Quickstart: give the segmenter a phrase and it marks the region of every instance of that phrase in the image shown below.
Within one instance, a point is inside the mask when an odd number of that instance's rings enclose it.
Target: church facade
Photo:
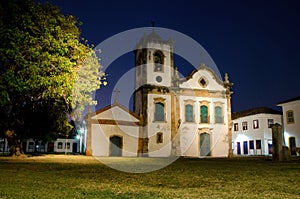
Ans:
[[[180,156],[203,157],[208,156],[219,157],[232,156],[231,139],[231,104],[230,99],[232,82],[231,84],[226,73],[223,81],[216,75],[214,71],[204,64],[199,63],[199,67],[191,72],[187,77],[180,77],[178,70],[174,66],[173,42],[164,40],[153,31],[150,35],[145,35],[138,43],[135,50],[135,75],[134,110],[131,112],[117,102],[113,105],[107,107],[96,112],[89,116],[88,127],[87,155],[102,156],[135,156],[158,157]]]

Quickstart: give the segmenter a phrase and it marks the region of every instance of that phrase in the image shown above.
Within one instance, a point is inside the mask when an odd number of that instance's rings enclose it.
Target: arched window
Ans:
[[[185,116],[186,122],[194,122],[194,118],[193,107],[191,104],[187,104],[186,106],[185,104]]]
[[[222,107],[218,106],[216,106],[215,109],[215,123],[223,123],[223,122]]]
[[[164,57],[163,53],[161,51],[157,51],[153,54],[154,62],[154,72],[161,72],[163,71]]]
[[[200,122],[203,123],[209,123],[208,112],[208,107],[204,105],[200,106],[200,119],[201,117]]]
[[[155,121],[163,121],[165,120],[164,105],[164,104],[160,102],[156,102],[158,103],[155,103]]]

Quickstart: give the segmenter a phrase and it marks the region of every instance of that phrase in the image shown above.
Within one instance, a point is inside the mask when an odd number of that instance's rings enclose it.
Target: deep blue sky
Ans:
[[[153,1],[120,1],[64,0],[48,0],[48,2],[58,6],[64,14],[72,14],[84,23],[81,27],[82,35],[92,43],[97,45],[106,39],[120,32],[130,29],[150,26],[153,19],[157,27],[173,29],[189,36],[202,45],[214,60],[222,75],[228,71],[231,80],[234,84],[232,99],[232,111],[237,111],[260,106],[268,106],[274,108],[278,102],[300,95],[299,73],[300,61],[300,1],[286,1],[256,0],[240,1],[236,0],[200,1]],[[108,76],[109,85],[99,91],[99,107],[104,107],[110,103],[111,90],[114,85],[116,74],[125,72],[124,63],[133,64],[134,54],[130,53],[112,64]]]

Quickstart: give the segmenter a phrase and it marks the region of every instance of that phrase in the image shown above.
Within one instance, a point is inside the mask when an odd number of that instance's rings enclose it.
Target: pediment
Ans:
[[[224,85],[223,87],[223,82],[216,76],[212,70],[206,67],[201,67],[197,69],[196,69],[189,74],[186,78],[186,81],[182,82],[179,86],[180,88],[193,89],[199,89],[208,90],[221,91],[225,90]]]
[[[95,112],[91,119],[102,120],[108,120],[132,122],[139,122],[139,117],[134,113],[125,107],[117,103],[116,104],[108,106]]]

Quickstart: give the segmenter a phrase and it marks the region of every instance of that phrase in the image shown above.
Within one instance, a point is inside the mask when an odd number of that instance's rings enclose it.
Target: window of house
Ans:
[[[0,144],[0,149],[4,148],[4,141],[1,141]]]
[[[160,132],[156,134],[156,142],[159,143],[163,143],[163,133]]]
[[[293,123],[294,123],[294,112],[291,110],[290,110],[286,112],[287,122],[288,124]]]
[[[272,128],[274,124],[274,120],[272,119],[268,119],[268,128]]]
[[[62,142],[58,142],[57,148],[60,149],[64,148],[63,147],[63,143]]]
[[[70,142],[66,143],[65,142],[65,147],[68,149],[70,149]]]
[[[158,103],[155,103],[155,121],[163,121],[165,120],[164,105],[164,104],[160,102],[156,102]]]
[[[204,105],[203,104],[200,108],[200,119],[201,117],[200,122],[203,123],[209,123],[208,114],[208,107]]]
[[[259,121],[257,120],[253,120],[253,127],[254,129],[258,129],[259,127]]]
[[[34,142],[29,142],[28,149],[34,149]]]
[[[261,140],[256,140],[256,149],[261,149]]]
[[[194,120],[193,106],[191,104],[187,104],[186,106],[185,104],[185,116],[186,122],[193,122]]]
[[[223,123],[223,122],[222,107],[218,106],[216,106],[215,109],[215,123]]]
[[[249,142],[249,147],[250,149],[254,149],[254,142],[255,141],[251,140]]]
[[[243,130],[247,130],[248,128],[247,122],[242,122],[242,128]]]
[[[238,131],[239,130],[238,125],[238,123],[234,123],[234,131]]]

